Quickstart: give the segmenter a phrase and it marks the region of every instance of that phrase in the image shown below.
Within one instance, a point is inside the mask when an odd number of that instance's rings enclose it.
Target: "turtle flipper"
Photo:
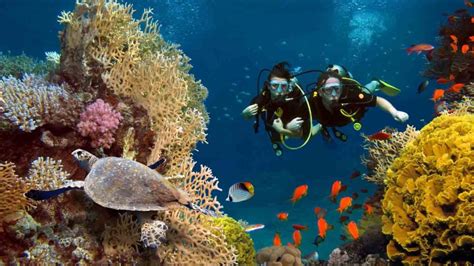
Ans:
[[[67,186],[54,190],[47,191],[41,190],[37,190],[33,189],[24,194],[26,195],[25,196],[31,199],[38,201],[43,200],[47,200],[54,197],[58,196],[63,193],[70,190],[77,189],[83,189],[83,181],[75,181],[73,182]]]

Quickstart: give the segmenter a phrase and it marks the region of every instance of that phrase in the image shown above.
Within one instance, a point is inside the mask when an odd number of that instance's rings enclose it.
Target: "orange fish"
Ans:
[[[308,187],[308,185],[301,185],[296,188],[293,193],[293,197],[291,199],[292,203],[294,204],[302,198],[302,197],[307,195]]]
[[[458,41],[458,38],[454,35],[450,35],[450,37],[453,41],[456,45]]]
[[[462,90],[461,89],[464,85],[464,83],[457,83],[453,85],[447,90],[449,91],[456,92],[454,93],[458,93]]]
[[[474,42],[474,36],[469,36],[469,40],[472,42]]]
[[[446,92],[442,89],[436,89],[433,93],[432,100],[436,102],[437,101],[444,96],[444,92]]]
[[[471,23],[474,23],[474,17],[471,17]]]
[[[315,207],[314,209],[315,215],[319,218],[324,217],[326,214],[326,210],[322,208],[318,207]]]
[[[466,54],[469,49],[469,45],[465,44],[463,46],[462,44],[461,51],[463,54]]]
[[[355,222],[353,221],[351,221],[347,226],[347,228],[350,234],[354,240],[358,239],[359,238],[359,234],[357,226]]]
[[[302,235],[301,237],[301,232],[299,230],[295,230],[293,233],[293,239],[295,247],[299,248],[298,247],[301,245]]]
[[[280,220],[287,220],[288,218],[288,213],[284,212],[281,212],[277,214],[277,218]]]
[[[339,208],[337,210],[341,213],[345,210],[351,206],[352,206],[352,198],[350,197],[343,197],[342,199],[341,197]]]
[[[456,53],[458,49],[457,45],[453,43],[450,44],[450,45],[452,49],[453,52]]]
[[[307,230],[308,228],[307,226],[298,224],[293,224],[292,227],[296,230]]]
[[[279,233],[275,233],[273,240],[273,245],[276,246],[281,246],[282,242],[281,244],[281,239]]]
[[[418,45],[413,45],[410,47],[406,49],[406,50],[409,55],[414,52],[417,52],[419,54],[422,52],[428,52],[434,49],[434,46],[433,46],[429,44],[416,44]]]
[[[325,239],[327,231],[330,229],[332,229],[332,226],[328,224],[326,220],[325,219],[321,217],[322,218],[319,218],[317,222],[318,228],[318,236]]]
[[[451,81],[445,78],[442,77],[438,79],[437,82],[439,84],[445,84],[450,82]]]
[[[364,203],[364,209],[365,209],[367,214],[370,215],[373,213],[373,207],[370,205],[366,203],[365,205]]]
[[[333,202],[335,202],[336,198],[340,192],[342,187],[342,182],[338,180],[334,181],[331,188],[331,192],[330,197]]]
[[[368,137],[368,140],[372,141],[377,140],[386,140],[391,138],[391,134],[386,133],[382,131],[380,131],[373,134]]]

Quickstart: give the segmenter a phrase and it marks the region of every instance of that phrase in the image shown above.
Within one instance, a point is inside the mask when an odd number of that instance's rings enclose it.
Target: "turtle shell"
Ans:
[[[88,196],[95,202],[103,207],[120,210],[137,211],[152,211],[165,210],[169,205],[178,203],[183,196],[181,191],[176,188],[160,174],[144,165],[135,161],[127,159],[115,157],[106,157],[98,160],[92,167],[85,180],[84,189]]]

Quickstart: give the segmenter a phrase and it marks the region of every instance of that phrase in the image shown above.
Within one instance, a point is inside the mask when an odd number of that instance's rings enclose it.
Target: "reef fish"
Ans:
[[[291,202],[294,204],[300,200],[303,197],[307,195],[308,187],[308,185],[303,185],[299,186],[294,190],[293,195],[291,199]]]
[[[326,210],[320,207],[315,207],[314,209],[315,215],[319,218],[324,217],[326,214]]]
[[[343,197],[343,199],[342,197],[340,201],[339,208],[337,210],[341,213],[345,210],[351,206],[352,206],[352,198],[350,197]]]
[[[246,226],[244,230],[246,231],[244,232],[250,232],[258,230],[265,228],[265,225],[263,224],[255,224],[247,226]]]
[[[277,214],[277,218],[280,220],[287,220],[288,218],[288,213],[284,212],[281,212]]]
[[[452,92],[459,93],[461,91],[462,87],[464,87],[465,84],[463,83],[457,83],[453,85],[447,90]]]
[[[236,202],[240,202],[245,201],[253,197],[255,192],[254,189],[253,185],[249,182],[240,182],[233,185],[229,188],[228,196],[225,201]]]
[[[469,45],[465,44],[463,46],[462,44],[461,51],[463,54],[466,54],[469,49]]]
[[[373,208],[370,204],[366,203],[365,205],[364,203],[364,208],[367,214],[370,215],[373,213]]]
[[[433,93],[432,100],[436,102],[437,101],[444,96],[445,91],[442,89],[436,89]]]
[[[426,81],[421,82],[418,87],[417,92],[419,94],[423,92],[429,84],[429,80],[424,80]]]
[[[386,133],[382,131],[380,131],[373,134],[368,137],[368,140],[372,141],[377,140],[386,140],[391,138],[391,134]]]
[[[361,174],[361,172],[357,170],[354,170],[350,177],[350,179],[353,179],[359,177]]]
[[[351,235],[354,240],[358,239],[359,238],[359,234],[358,230],[357,225],[354,221],[351,221],[347,226],[348,231],[350,235]]]
[[[300,230],[295,230],[292,235],[295,247],[297,247],[297,248],[301,245],[302,237]]]
[[[292,227],[296,230],[307,230],[308,228],[308,226],[297,224],[293,224]]]
[[[434,46],[433,46],[429,44],[415,44],[417,45],[413,45],[406,49],[406,50],[409,55],[414,52],[418,53],[419,54],[423,52],[428,52],[434,49]]]
[[[335,202],[336,198],[340,192],[342,187],[342,182],[338,180],[334,181],[331,188],[331,192],[330,197],[333,202]]]
[[[275,233],[273,240],[273,245],[276,246],[280,246],[282,245],[280,235],[279,233]]]

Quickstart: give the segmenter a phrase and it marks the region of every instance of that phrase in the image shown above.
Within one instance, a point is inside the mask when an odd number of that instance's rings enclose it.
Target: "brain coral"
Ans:
[[[392,239],[387,246],[387,253],[390,259],[399,260],[406,264],[424,264],[434,262],[462,262],[471,259],[474,246],[474,153],[473,149],[474,137],[474,115],[443,115],[435,119],[423,128],[417,138],[406,146],[400,157],[396,159],[387,173],[387,189],[382,203],[384,211],[382,231],[386,234],[391,235]]]

